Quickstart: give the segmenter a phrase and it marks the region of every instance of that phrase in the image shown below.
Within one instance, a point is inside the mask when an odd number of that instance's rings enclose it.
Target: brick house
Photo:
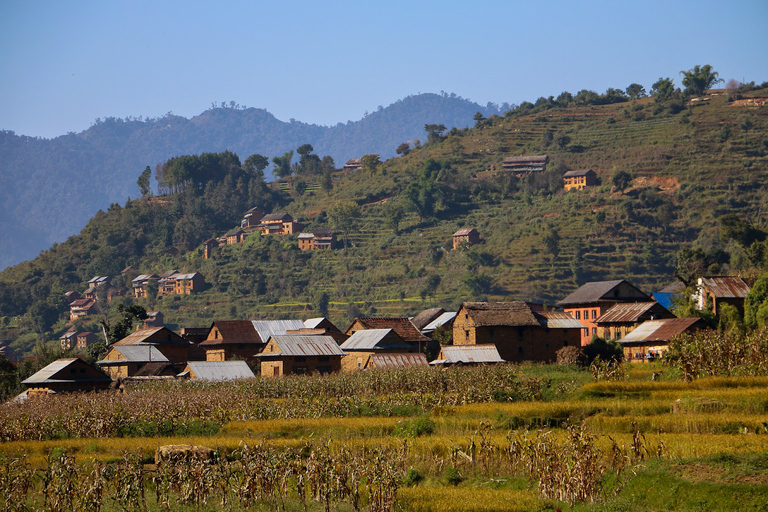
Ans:
[[[613,339],[618,340],[623,336],[628,334],[639,325],[647,320],[668,319],[675,318],[675,316],[665,308],[653,300],[652,302],[618,303],[613,305],[603,314],[598,317],[595,322],[598,326],[597,335],[605,339]]]
[[[544,362],[556,360],[556,351],[565,346],[579,346],[581,324],[567,313],[552,311],[545,311],[543,306],[519,301],[512,302],[464,302],[456,315],[453,325],[453,345],[478,345],[491,344],[495,345],[501,358],[507,361],[538,361]]]
[[[582,324],[581,346],[589,345],[593,336],[598,335],[598,327],[596,320],[616,303],[647,302],[653,302],[653,299],[625,280],[614,280],[586,283],[558,303],[566,312],[572,314],[574,318]]]
[[[96,303],[94,299],[84,298],[82,299],[78,299],[74,301],[70,305],[70,320],[74,320],[88,316],[95,313],[95,309]]]
[[[257,207],[253,207],[246,212],[243,217],[241,221],[241,228],[245,229],[258,227],[259,224],[266,212]]]
[[[27,397],[44,396],[55,393],[103,390],[110,387],[112,380],[106,373],[99,369],[78,358],[67,358],[54,361],[22,382],[27,388],[25,393]]]
[[[474,228],[462,228],[455,232],[452,237],[453,239],[453,249],[456,249],[460,247],[476,244],[480,242],[480,236],[478,231]]]
[[[156,328],[142,329],[138,330],[130,334],[124,338],[114,343],[111,347],[138,346],[155,346],[167,359],[170,363],[183,363],[188,361],[189,351],[191,347],[191,343],[173,331],[165,327],[154,327]]]
[[[148,292],[149,283],[153,281],[156,282],[160,279],[158,275],[151,273],[153,274],[143,274],[138,276],[131,281],[133,293],[134,298],[146,298],[148,295],[147,290]]]
[[[205,280],[202,274],[195,272],[194,273],[178,274],[172,276],[175,282],[174,293],[178,295],[187,295],[201,291],[205,288]]]
[[[295,221],[292,216],[286,213],[267,214],[262,218],[258,228],[262,236],[263,235],[289,235],[297,233],[303,229],[303,225]]]
[[[199,346],[206,351],[206,361],[224,361],[236,358],[252,362],[257,361],[256,357],[264,348],[268,339],[274,335],[285,335],[288,331],[304,329],[304,323],[300,320],[269,320],[247,321],[243,320],[217,321],[212,324],[206,339]]]
[[[709,325],[702,318],[666,318],[668,319],[647,320],[617,342],[623,347],[624,359],[633,363],[651,361],[663,356],[668,349],[670,340],[675,336],[685,333],[690,333],[703,329],[708,329]]]
[[[370,329],[358,330],[345,341],[340,347],[345,354],[341,362],[343,371],[354,371],[364,369],[368,363],[369,358],[373,355],[379,353],[408,353],[413,352],[411,345],[407,343],[391,328],[385,329]]]
[[[566,191],[573,189],[582,190],[587,187],[594,187],[597,183],[597,174],[591,169],[584,170],[568,171],[563,175],[564,187]]]
[[[344,353],[333,338],[329,336],[274,335],[270,337],[263,351],[257,356],[261,361],[261,377],[276,377],[288,375],[325,374],[340,371],[342,358]]]
[[[226,239],[226,245],[232,245],[237,244],[245,241],[247,234],[242,228],[236,228],[231,230],[224,235]]]
[[[743,316],[744,310],[744,302],[751,289],[743,280],[740,276],[709,276],[699,278],[695,295],[696,307],[699,311],[711,308],[713,314],[718,315],[719,307],[723,304],[728,304],[734,306]]]
[[[203,251],[203,255],[204,259],[208,259],[213,255],[213,250],[219,247],[219,241],[213,238],[210,238],[202,243]]]
[[[335,235],[330,229],[318,229],[310,233],[300,233],[298,237],[298,248],[303,251],[310,250],[334,250],[337,246],[337,240]]]

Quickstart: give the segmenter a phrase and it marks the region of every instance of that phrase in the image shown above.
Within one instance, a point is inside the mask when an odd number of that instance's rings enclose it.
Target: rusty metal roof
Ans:
[[[554,311],[541,311],[534,314],[542,318],[541,326],[552,329],[582,329],[584,326],[569,313]]]
[[[697,329],[709,327],[705,321],[700,318],[673,318],[669,319],[650,320],[643,323],[625,336],[617,341],[621,344],[652,342],[667,342],[677,335],[692,329]]]
[[[618,303],[609,308],[606,312],[596,319],[596,324],[615,323],[628,323],[637,322],[644,317],[665,318],[670,318],[674,316],[665,308],[656,302],[637,302],[635,303]]]
[[[733,276],[713,276],[711,277],[704,277],[700,278],[700,286],[705,288],[713,295],[717,298],[744,298],[750,293],[750,287],[743,281],[741,277]]]
[[[464,228],[457,230],[453,235],[454,237],[459,236],[467,236],[469,235],[473,232],[478,233],[476,229],[474,228]]]
[[[345,355],[336,342],[331,336],[311,336],[289,335],[276,335],[271,337],[271,339],[281,352],[275,353],[262,352],[258,357],[282,356],[341,356]]]

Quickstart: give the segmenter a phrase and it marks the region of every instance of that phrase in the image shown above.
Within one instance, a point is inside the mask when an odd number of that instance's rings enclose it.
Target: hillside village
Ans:
[[[358,317],[342,331],[326,318],[271,320],[216,320],[207,328],[181,328],[178,333],[162,325],[162,312],[149,312],[133,332],[108,346],[105,354],[93,367],[80,358],[59,359],[22,382],[27,388],[20,398],[63,392],[104,389],[148,380],[191,379],[222,381],[256,377],[255,371],[263,378],[421,366],[445,368],[457,365],[479,365],[530,362],[573,364],[585,360],[584,348],[602,339],[621,347],[621,358],[635,364],[661,359],[674,336],[712,328],[702,317],[678,318],[668,309],[674,297],[681,294],[680,286],[650,296],[626,280],[588,282],[553,306],[520,301],[496,302],[464,302],[457,312],[431,307],[412,317]],[[742,278],[734,276],[708,276],[700,279],[694,299],[697,309],[711,311],[714,316],[725,307],[734,307],[742,313],[750,288]],[[61,338],[62,350],[83,349],[95,341],[96,334],[69,330]],[[89,282],[89,301],[98,300],[98,289],[108,286],[105,276],[98,276]],[[174,287],[182,293],[191,293],[191,287]],[[162,279],[177,281],[173,273]],[[194,282],[191,276],[179,280]]]

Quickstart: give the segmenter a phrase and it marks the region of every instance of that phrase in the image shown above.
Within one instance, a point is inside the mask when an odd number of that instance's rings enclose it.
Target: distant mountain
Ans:
[[[422,94],[402,99],[385,108],[381,108],[358,121],[327,127],[294,121],[282,122],[264,109],[212,108],[190,119],[170,114],[160,118],[145,120],[106,118],[79,134],[71,133],[52,139],[19,136],[9,131],[0,131],[0,233],[0,269],[35,256],[41,251],[79,231],[96,211],[138,195],[137,178],[148,164],[151,168],[173,156],[232,150],[243,159],[256,152],[269,157],[278,156],[305,143],[313,144],[315,154],[332,156],[339,168],[349,159],[376,152],[384,159],[395,155],[395,148],[402,142],[425,138],[424,125],[428,123],[460,128],[472,125],[475,113],[480,112],[487,116],[501,112],[492,105],[483,106],[454,95]]]

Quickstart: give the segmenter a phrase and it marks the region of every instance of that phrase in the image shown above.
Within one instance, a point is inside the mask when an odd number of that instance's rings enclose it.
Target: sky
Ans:
[[[680,87],[682,70],[710,63],[723,80],[768,82],[768,0],[698,1],[472,1],[262,1],[175,1],[0,0],[0,129],[49,138],[89,128],[97,117],[159,117],[169,112],[191,118],[221,101],[265,109],[281,120],[333,125],[360,118],[411,94],[450,92],[481,104],[532,101],[540,97],[588,89],[601,93],[610,87],[623,89],[635,82],[649,90],[658,77],[670,77]]]

